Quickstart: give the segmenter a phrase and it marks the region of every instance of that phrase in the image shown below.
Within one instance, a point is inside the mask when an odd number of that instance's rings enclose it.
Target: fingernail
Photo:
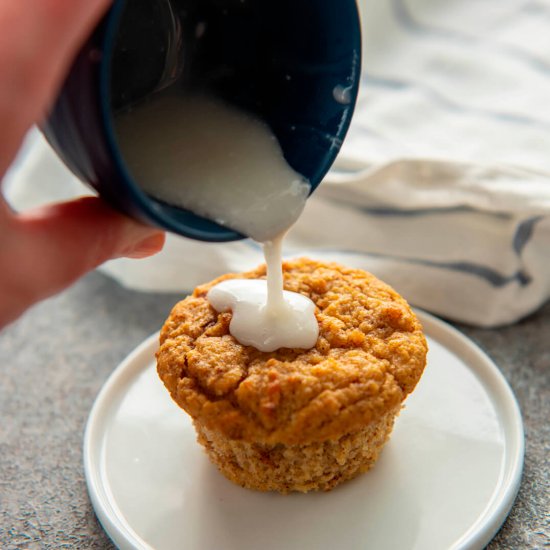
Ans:
[[[165,242],[165,235],[163,232],[159,232],[146,238],[133,247],[132,250],[125,252],[124,256],[128,258],[143,258],[151,256],[161,251]]]

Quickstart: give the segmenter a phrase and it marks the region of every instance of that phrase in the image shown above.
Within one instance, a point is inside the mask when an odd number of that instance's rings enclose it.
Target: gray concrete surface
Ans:
[[[0,334],[0,549],[64,548],[105,549],[113,547],[95,517],[85,487],[81,450],[84,426],[95,396],[110,373],[127,354],[148,335],[157,330],[179,296],[136,293],[123,288],[98,273],[92,273],[68,291],[35,307]],[[543,548],[550,545],[549,498],[550,326],[550,303],[538,313],[516,326],[497,330],[485,330],[457,326],[492,356],[515,391],[523,413],[526,436],[526,455],[524,475],[518,498],[506,523],[489,546],[490,550],[503,549]]]

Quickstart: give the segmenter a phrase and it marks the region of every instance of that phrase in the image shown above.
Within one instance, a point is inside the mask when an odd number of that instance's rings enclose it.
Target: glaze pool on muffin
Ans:
[[[210,458],[227,478],[246,488],[285,493],[292,491],[326,490],[371,468],[389,437],[404,400],[415,387],[425,367],[427,347],[420,323],[404,299],[387,285],[365,271],[301,258],[283,263],[285,289],[303,294],[314,302],[320,330],[316,345],[309,350],[283,348],[269,353],[238,343],[229,332],[230,312],[218,313],[210,305],[206,296],[211,287],[228,278],[265,278],[265,265],[246,273],[226,275],[199,287],[192,294],[174,307],[162,330],[157,358],[159,375],[177,404],[192,417],[200,441]]]

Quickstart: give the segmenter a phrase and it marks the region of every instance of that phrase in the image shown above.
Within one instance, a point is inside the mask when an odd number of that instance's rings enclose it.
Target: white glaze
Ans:
[[[216,311],[232,311],[233,315],[230,325],[230,334],[243,345],[250,345],[261,351],[270,352],[283,347],[288,348],[310,349],[315,345],[320,330],[315,316],[315,305],[309,298],[300,294],[283,290],[282,253],[283,233],[275,239],[264,243],[264,252],[267,268],[267,280],[249,279],[235,279],[222,282],[209,291],[207,298]]]
[[[270,241],[263,242],[263,249],[267,272],[267,294],[266,305],[271,315],[276,315],[278,311],[284,310],[285,306],[285,301],[283,291],[282,252],[282,246],[284,235],[283,233],[276,238]]]
[[[270,352],[283,347],[309,349],[315,345],[318,335],[318,324],[314,314],[315,306],[310,299],[297,293],[284,291],[283,295],[282,306],[274,310],[267,307],[267,281],[256,279],[233,279],[224,281],[212,288],[208,294],[208,300],[217,311],[232,311],[233,315],[230,325],[230,332],[241,344],[252,346],[261,351]]]
[[[342,85],[336,85],[333,90],[333,96],[335,100],[339,103],[343,105],[349,105],[352,100],[351,92],[352,88],[351,86],[346,87]]]
[[[296,221],[302,211],[310,189],[309,183],[288,165],[277,140],[267,124],[252,116],[209,96],[177,93],[170,89],[117,116],[115,122],[118,143],[129,171],[142,188],[150,195],[176,206],[183,207],[262,242],[273,239],[286,230]]]

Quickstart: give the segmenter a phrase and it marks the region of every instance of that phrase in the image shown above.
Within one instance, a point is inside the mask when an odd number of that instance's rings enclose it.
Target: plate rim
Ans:
[[[455,543],[451,550],[481,550],[494,538],[506,520],[512,508],[520,488],[524,465],[525,439],[521,410],[513,390],[496,363],[476,342],[454,327],[433,315],[423,311],[415,310],[418,315],[426,333],[434,337],[426,327],[431,326],[438,335],[434,338],[449,350],[461,357],[489,395],[500,419],[500,426],[503,431],[506,450],[504,454],[505,459],[501,469],[499,482],[485,509],[470,528]],[[484,364],[486,368],[481,372],[471,369],[471,361]],[[463,346],[458,353],[452,348]],[[471,360],[466,362],[465,355],[470,356]]]
[[[483,512],[453,546],[453,550],[475,550],[484,548],[497,533],[510,513],[520,487],[523,469],[525,448],[523,423],[520,407],[508,382],[491,357],[475,342],[453,326],[429,313],[415,308],[415,312],[424,328],[424,332],[447,349],[461,358],[489,395],[499,417],[505,445],[504,460],[497,485]],[[104,530],[120,550],[154,550],[132,528],[125,520],[123,514],[113,505],[114,500],[101,482],[101,466],[105,460],[103,445],[93,445],[101,440],[100,434],[108,412],[121,398],[119,389],[150,361],[153,348],[157,345],[159,332],[155,332],[140,343],[118,364],[102,386],[91,408],[85,427],[83,445],[83,463],[87,489],[95,513]],[[478,367],[473,369],[472,362]]]

